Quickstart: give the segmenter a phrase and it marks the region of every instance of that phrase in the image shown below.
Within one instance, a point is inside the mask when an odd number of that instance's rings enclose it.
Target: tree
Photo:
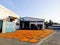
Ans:
[[[45,28],[49,28],[47,27],[52,26],[52,24],[60,24],[55,22],[54,22],[51,20],[47,21],[45,23]]]
[[[52,20],[49,20],[49,21],[48,25],[51,26],[52,26],[53,23]]]
[[[46,21],[45,24],[45,28],[48,28],[48,21]]]
[[[48,21],[46,21],[45,24],[45,28],[48,28],[49,26],[53,26],[51,25],[55,23],[51,20]]]

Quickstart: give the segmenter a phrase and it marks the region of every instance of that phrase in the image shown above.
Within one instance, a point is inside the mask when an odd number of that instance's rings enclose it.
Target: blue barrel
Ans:
[[[4,21],[0,20],[0,32],[2,32],[2,26],[3,22]]]

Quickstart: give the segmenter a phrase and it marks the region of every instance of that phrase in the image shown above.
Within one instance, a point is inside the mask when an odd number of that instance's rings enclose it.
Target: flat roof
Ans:
[[[41,19],[32,17],[22,17],[21,20],[24,21],[45,21],[45,19]]]

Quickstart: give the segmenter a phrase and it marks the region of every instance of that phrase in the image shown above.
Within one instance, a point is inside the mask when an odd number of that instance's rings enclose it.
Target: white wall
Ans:
[[[19,18],[19,16],[14,13],[1,5],[0,6],[0,19],[3,19],[9,16],[11,16]]]
[[[30,24],[44,24],[44,22],[30,22]]]
[[[19,25],[16,25],[16,29],[19,29],[20,28],[20,21],[19,19],[16,19],[12,22],[17,23],[19,24]]]

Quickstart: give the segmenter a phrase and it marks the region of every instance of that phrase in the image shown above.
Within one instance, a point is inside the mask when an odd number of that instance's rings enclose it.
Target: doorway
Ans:
[[[43,27],[43,25],[41,24],[36,25],[39,27],[37,28],[41,30]]]
[[[24,29],[29,29],[29,25],[30,26],[28,21],[25,21],[24,24]]]
[[[35,24],[31,24],[31,29],[37,30],[37,26]]]

